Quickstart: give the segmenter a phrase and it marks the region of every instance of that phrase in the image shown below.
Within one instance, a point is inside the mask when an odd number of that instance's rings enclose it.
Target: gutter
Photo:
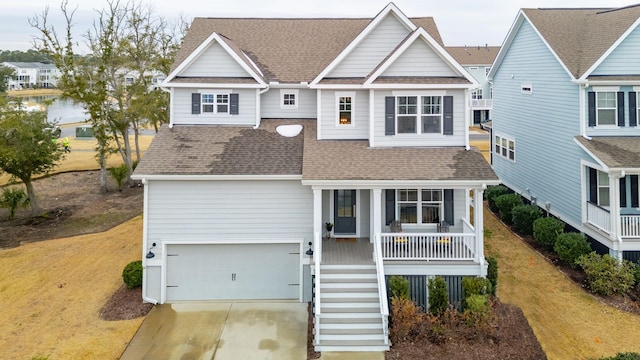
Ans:
[[[271,89],[268,85],[267,87],[261,90],[256,92],[256,125],[252,128],[254,129],[258,129],[260,125],[261,119],[261,105],[260,107],[261,99],[261,95],[265,93]]]

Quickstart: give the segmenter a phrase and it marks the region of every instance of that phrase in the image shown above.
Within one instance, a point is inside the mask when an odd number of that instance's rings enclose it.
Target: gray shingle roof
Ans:
[[[135,171],[136,176],[173,175],[301,175],[304,180],[458,180],[493,181],[499,180],[489,165],[475,148],[468,151],[461,147],[439,148],[370,148],[367,140],[317,140],[315,120],[270,120],[262,120],[259,130],[248,127],[207,125],[195,126],[176,125],[172,128],[162,127]],[[304,128],[300,135],[290,138],[280,136],[275,129],[281,124],[301,124]]]
[[[640,137],[593,137],[590,141],[583,137],[579,136],[574,138],[605,164],[611,168],[640,168]]]
[[[475,65],[491,65],[495,59],[500,49],[500,46],[479,46],[475,47],[471,46],[463,46],[457,47],[446,47],[447,52],[459,63],[464,66]]]
[[[266,81],[274,81],[295,83],[305,81],[310,82],[370,23],[371,19],[347,19],[343,18],[329,19],[314,19],[236,18],[195,18],[176,57],[173,70],[182,62],[213,32],[219,33],[227,39],[237,53],[241,51],[247,54],[262,72]],[[422,27],[442,46],[442,40],[432,17],[410,18],[416,26]]]
[[[525,14],[576,79],[581,77],[624,33],[640,16],[640,4],[621,8],[579,9],[522,9]]]

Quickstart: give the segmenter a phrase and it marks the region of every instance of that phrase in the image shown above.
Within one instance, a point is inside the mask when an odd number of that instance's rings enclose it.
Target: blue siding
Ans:
[[[520,28],[494,78],[493,96],[494,102],[494,114],[493,131],[494,135],[501,135],[515,139],[516,161],[512,162],[500,156],[493,155],[494,169],[503,182],[526,197],[535,196],[538,204],[544,207],[544,202],[550,202],[552,213],[575,226],[581,225],[581,175],[580,160],[588,157],[573,140],[580,132],[579,109],[579,87],[571,82],[569,76],[526,21]],[[531,95],[521,94],[521,84],[531,84],[533,91]]]
[[[627,38],[622,41],[617,48],[613,50],[611,54],[596,68],[592,75],[621,75],[625,74],[636,75],[640,72],[640,49],[640,28],[637,28],[629,34]]]

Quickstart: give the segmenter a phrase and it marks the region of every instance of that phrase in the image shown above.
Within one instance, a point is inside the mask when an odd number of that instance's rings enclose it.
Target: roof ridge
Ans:
[[[625,10],[636,7],[640,7],[640,3],[636,4],[628,5],[627,6],[616,8],[610,8],[597,13],[598,14],[600,14],[612,12]]]

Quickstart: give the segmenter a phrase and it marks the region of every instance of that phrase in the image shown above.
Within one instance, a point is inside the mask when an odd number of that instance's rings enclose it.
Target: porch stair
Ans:
[[[381,316],[376,268],[375,263],[364,265],[320,265],[320,295],[321,313],[320,317],[314,317],[319,334],[318,338],[314,340],[315,350],[320,352],[345,351],[389,351],[389,344]]]

